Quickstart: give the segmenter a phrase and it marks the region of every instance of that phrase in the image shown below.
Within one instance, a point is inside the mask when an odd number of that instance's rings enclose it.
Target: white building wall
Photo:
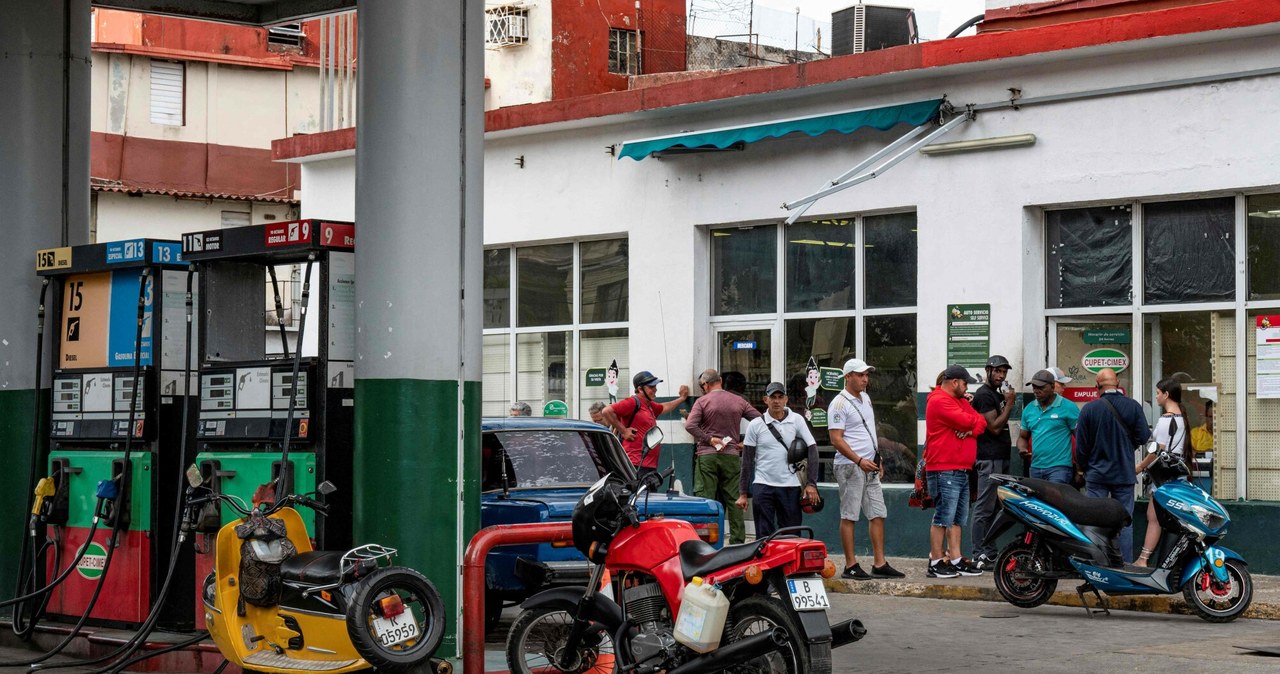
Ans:
[[[552,33],[552,0],[530,0],[526,2],[507,3],[528,9],[529,40],[524,44],[497,48],[487,48],[485,54],[485,76],[490,80],[490,87],[486,92],[485,109],[547,101],[552,97],[551,54],[554,37]],[[487,5],[496,4],[488,1]]]
[[[571,239],[623,232],[630,234],[631,363],[634,369],[662,370],[673,389],[713,362],[706,295],[710,272],[703,225],[778,222],[786,215],[778,205],[813,192],[899,134],[864,130],[848,136],[793,137],[756,143],[741,152],[620,161],[606,154],[605,147],[633,139],[947,96],[957,106],[1007,100],[1009,87],[1019,87],[1026,98],[1273,67],[1280,57],[1272,25],[1209,42],[1213,34],[1153,40],[1006,61],[894,74],[773,95],[691,106],[624,123],[579,122],[490,134],[486,141],[485,244]],[[1280,103],[1280,77],[1270,76],[983,113],[945,141],[1033,133],[1039,139],[1035,147],[936,157],[914,156],[878,178],[817,203],[808,216],[860,214],[890,210],[916,210],[919,230],[918,317],[920,388],[925,391],[945,362],[945,307],[952,302],[992,304],[992,350],[1009,356],[1017,377],[1045,365],[1041,207],[1275,189],[1280,183],[1280,138],[1264,120]],[[326,199],[325,210],[304,206],[309,216],[344,217],[346,192],[332,199],[335,182],[354,183],[350,161],[343,166],[303,165],[304,194]]]
[[[294,216],[293,207],[284,204],[238,201],[182,199],[158,195],[131,196],[119,193],[97,192],[96,197],[96,243],[142,237],[161,239],[180,240],[183,233],[221,228],[221,212],[249,213],[252,224],[287,220]]]

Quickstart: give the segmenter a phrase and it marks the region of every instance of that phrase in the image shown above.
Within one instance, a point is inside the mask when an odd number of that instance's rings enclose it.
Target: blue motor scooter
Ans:
[[[1097,612],[1110,613],[1100,590],[1111,595],[1173,594],[1181,590],[1187,602],[1200,617],[1209,622],[1229,622],[1243,613],[1251,603],[1253,588],[1246,561],[1236,553],[1215,544],[1227,533],[1229,515],[1209,494],[1188,481],[1188,470],[1181,459],[1151,442],[1148,451],[1159,455],[1148,471],[1154,483],[1153,494],[1161,536],[1150,567],[1127,566],[1119,556],[1118,533],[1132,518],[1115,499],[1086,497],[1068,485],[1007,475],[993,475],[1001,509],[986,538],[991,542],[1019,522],[1027,529],[999,553],[994,569],[995,585],[1004,598],[1016,606],[1030,608],[1043,604],[1052,596],[1060,579],[1084,579],[1076,591],[1090,616]],[[1092,591],[1100,609],[1091,609],[1084,595]]]

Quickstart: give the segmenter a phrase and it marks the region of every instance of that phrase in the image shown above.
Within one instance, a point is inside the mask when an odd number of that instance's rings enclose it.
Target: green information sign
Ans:
[[[837,391],[843,389],[843,379],[842,370],[838,368],[821,367],[820,370],[820,376],[821,380],[820,387],[824,389]]]
[[[606,368],[591,368],[586,371],[585,382],[585,387],[597,387],[605,385],[606,372]]]
[[[947,364],[959,364],[968,368],[981,368],[985,366],[990,350],[990,316],[991,312],[989,304],[956,304],[947,306]]]
[[[557,400],[553,400],[548,402],[544,405],[543,412],[543,417],[559,417],[563,418],[568,416],[568,409],[567,404],[563,401]]]
[[[827,427],[827,410],[819,408],[815,408],[810,411],[810,418],[809,420],[812,426],[818,428],[823,428]]]
[[[1130,330],[1126,328],[1115,328],[1117,329],[1094,330],[1084,330],[1082,340],[1087,344],[1130,344],[1132,340]]]

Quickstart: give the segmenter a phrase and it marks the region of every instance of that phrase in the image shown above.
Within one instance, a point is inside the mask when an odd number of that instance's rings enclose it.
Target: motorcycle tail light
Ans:
[[[801,557],[799,567],[801,572],[820,571],[824,568],[826,561],[826,553],[824,549],[806,549],[801,551]]]
[[[554,541],[550,544],[554,548],[562,548],[573,547],[574,543],[572,539],[568,540],[564,540]]]
[[[763,578],[763,573],[759,566],[755,564],[752,564],[745,569],[744,576],[748,583],[754,585],[759,584]]]
[[[719,524],[714,522],[706,522],[702,523],[694,523],[693,526],[699,537],[706,542],[713,544],[720,540],[720,535]]]
[[[405,607],[401,598],[398,594],[393,594],[378,601],[378,606],[383,618],[389,619],[404,613]]]
[[[835,576],[837,570],[835,564],[832,560],[828,559],[824,563],[824,565],[820,575],[824,578],[831,578]]]

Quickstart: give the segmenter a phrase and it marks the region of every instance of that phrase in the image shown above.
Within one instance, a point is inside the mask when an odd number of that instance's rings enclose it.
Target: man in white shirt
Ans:
[[[836,450],[833,465],[840,494],[840,535],[847,565],[840,577],[847,579],[866,580],[874,577],[901,578],[905,575],[889,565],[884,555],[884,523],[887,513],[880,481],[874,409],[866,392],[870,375],[875,369],[859,358],[847,360],[843,366],[844,388],[828,407],[828,429],[831,442]],[[872,573],[867,573],[857,562],[854,549],[855,524],[862,515],[866,515],[873,554]]]
[[[816,487],[818,467],[816,443],[803,416],[788,409],[785,385],[779,382],[772,382],[766,386],[764,401],[768,407],[767,414],[751,419],[744,437],[737,507],[746,510],[748,497],[752,497],[756,538],[761,539],[782,528],[798,526],[802,523],[802,511],[799,500],[802,490],[811,502],[820,500]],[[798,439],[806,448],[807,480],[803,488],[796,468],[788,459],[788,449]]]

